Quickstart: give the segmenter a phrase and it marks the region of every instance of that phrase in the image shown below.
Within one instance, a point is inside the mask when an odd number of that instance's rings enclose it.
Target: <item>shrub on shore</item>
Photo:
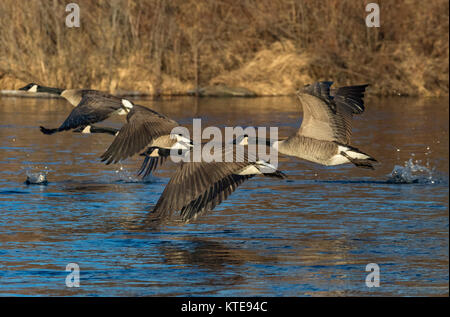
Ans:
[[[381,95],[414,95],[435,96],[448,94],[448,63],[449,59],[448,34],[448,0],[424,1],[419,0],[379,1],[381,28],[368,28],[365,24],[365,6],[369,1],[335,0],[317,1],[282,0],[214,1],[181,0],[167,1],[163,0],[135,1],[130,0],[98,1],[79,0],[81,28],[69,28],[65,26],[65,1],[19,1],[3,0],[0,4],[0,89],[13,89],[32,81],[51,86],[80,88],[85,87],[111,91],[139,91],[151,94],[184,94],[199,87],[217,84],[243,87],[262,95],[293,94],[298,87],[315,80],[334,80],[338,85],[371,83],[371,93]]]

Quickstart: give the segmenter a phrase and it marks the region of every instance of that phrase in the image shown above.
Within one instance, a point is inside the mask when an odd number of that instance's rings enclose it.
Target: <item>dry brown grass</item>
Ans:
[[[237,85],[252,90],[257,94],[269,96],[274,95],[286,95],[294,93],[296,88],[300,87],[315,80],[309,74],[308,68],[311,64],[312,58],[306,53],[299,53],[291,41],[284,41],[282,42],[276,42],[267,49],[263,49],[257,52],[254,57],[242,67],[236,70],[217,76],[211,80],[211,85],[224,84],[230,86]]]
[[[155,94],[182,94],[195,87],[213,84],[240,85],[263,95],[290,94],[305,83],[322,79],[333,80],[338,84],[371,83],[373,94],[388,95],[396,94],[436,96],[448,94],[448,62],[449,58],[448,35],[448,0],[427,1],[413,0],[394,1],[379,0],[381,11],[381,28],[366,28],[365,23],[365,4],[371,1],[337,0],[318,1],[276,0],[249,0],[245,1],[223,0],[158,0],[142,1],[124,0],[76,1],[81,9],[81,28],[65,27],[65,0],[32,0],[28,1],[2,0],[0,4],[0,89],[13,89],[32,81],[51,86],[66,87],[89,87],[110,91],[129,90]]]

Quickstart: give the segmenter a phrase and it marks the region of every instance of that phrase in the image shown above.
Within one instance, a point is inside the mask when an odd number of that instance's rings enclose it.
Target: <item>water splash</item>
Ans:
[[[47,167],[45,167],[45,170],[41,171],[33,172],[29,170],[26,170],[26,174],[27,178],[25,182],[25,184],[30,185],[47,185],[48,183],[47,177],[48,173]]]
[[[389,176],[387,181],[388,183],[403,184],[411,184],[415,183],[426,184],[434,184],[442,182],[443,179],[435,169],[436,168],[430,166],[428,159],[424,166],[421,160],[415,160],[411,158],[403,164],[404,166],[395,165],[393,170]],[[416,156],[412,154],[413,157]]]
[[[122,166],[120,165],[118,169],[114,171],[116,172],[115,173],[118,178],[116,181],[116,182],[135,183],[143,181],[137,177],[136,173],[131,172],[127,170]]]

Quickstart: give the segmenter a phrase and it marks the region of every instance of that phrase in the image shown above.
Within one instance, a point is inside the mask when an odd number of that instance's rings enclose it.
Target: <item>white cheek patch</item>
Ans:
[[[154,149],[149,156],[152,157],[159,157],[159,149]]]
[[[37,87],[38,89],[37,85],[33,85],[28,91],[29,92],[37,92]]]
[[[82,133],[91,133],[91,126],[89,125],[87,126],[83,129]]]
[[[191,140],[190,139],[183,136],[181,136],[177,134],[175,134],[175,139],[176,137],[177,142],[182,142],[188,144],[192,143],[191,142]]]
[[[125,107],[128,109],[132,109],[134,105],[133,104],[133,103],[126,99],[122,99],[122,103],[124,106]]]
[[[248,144],[248,137],[243,137],[242,139],[238,144],[238,145],[243,146],[248,146],[249,142]]]

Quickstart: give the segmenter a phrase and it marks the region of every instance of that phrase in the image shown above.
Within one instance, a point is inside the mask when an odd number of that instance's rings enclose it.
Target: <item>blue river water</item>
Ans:
[[[360,169],[347,165],[326,167],[286,157],[279,157],[279,168],[289,176],[286,180],[256,177],[246,182],[212,212],[188,224],[172,223],[152,231],[141,224],[159,198],[175,167],[174,163],[166,163],[148,179],[143,180],[135,175],[141,163],[138,156],[118,164],[105,166],[99,158],[113,139],[108,135],[85,135],[69,132],[47,136],[39,132],[39,124],[52,127],[60,124],[73,108],[61,99],[0,98],[0,296],[417,296],[449,296],[449,267],[448,98],[432,99],[393,98],[368,100],[366,113],[354,118],[352,144],[374,156],[380,162],[375,171]],[[301,111],[294,97],[244,99],[240,98],[202,98],[177,97],[155,101],[143,99],[135,101],[161,112],[190,128],[193,118],[202,118],[202,126],[278,126],[280,138],[295,131],[301,119]],[[75,263],[79,266],[80,287],[67,287],[68,263]],[[379,287],[368,287],[366,266],[373,262],[379,266]],[[48,179],[48,185],[26,185],[25,180],[34,173],[43,173]],[[125,118],[118,117],[101,124],[119,127]]]

